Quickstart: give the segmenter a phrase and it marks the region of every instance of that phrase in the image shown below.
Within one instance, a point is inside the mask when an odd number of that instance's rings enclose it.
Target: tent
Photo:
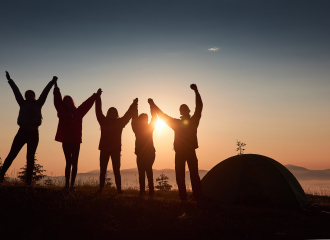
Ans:
[[[295,177],[288,169],[278,162],[268,157],[254,154],[244,154],[231,157],[221,162],[214,167],[206,174],[202,180],[203,194],[207,197],[221,202],[228,203],[246,202],[250,201],[257,202],[269,202],[293,206],[301,207],[308,203],[306,196],[301,186]]]

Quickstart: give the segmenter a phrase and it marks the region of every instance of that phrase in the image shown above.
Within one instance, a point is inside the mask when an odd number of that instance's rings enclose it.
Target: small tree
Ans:
[[[169,179],[164,173],[163,171],[162,173],[156,180],[157,183],[158,181],[158,185],[154,187],[159,190],[167,190],[167,191],[171,190],[172,186],[173,185],[168,184],[168,179]]]
[[[36,182],[42,179],[48,175],[45,175],[42,173],[47,171],[45,170],[44,170],[42,165],[36,163],[37,160],[34,156],[34,164],[32,178],[32,182]],[[21,181],[25,182],[27,174],[27,165],[23,166],[25,167],[19,168],[23,171],[19,172],[18,177]]]
[[[238,146],[236,150],[237,152],[238,150],[238,155],[240,155],[244,154],[245,149],[243,148],[247,145],[245,143],[240,141],[236,140],[236,145]]]

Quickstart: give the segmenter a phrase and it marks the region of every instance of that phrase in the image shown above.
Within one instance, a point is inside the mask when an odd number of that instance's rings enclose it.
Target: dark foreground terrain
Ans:
[[[326,213],[288,209],[273,206],[231,205],[227,205],[215,203],[196,203],[195,201],[181,202],[176,191],[166,192],[156,192],[155,197],[138,197],[138,190],[127,190],[121,195],[117,195],[115,189],[109,187],[103,194],[97,194],[97,187],[79,187],[74,194],[64,193],[57,187],[36,187],[32,189],[27,189],[22,186],[1,186],[0,191],[0,239],[152,239],[287,239],[295,239],[330,238],[330,215]],[[312,203],[319,203],[321,210],[330,211],[330,198],[326,197],[308,196]]]

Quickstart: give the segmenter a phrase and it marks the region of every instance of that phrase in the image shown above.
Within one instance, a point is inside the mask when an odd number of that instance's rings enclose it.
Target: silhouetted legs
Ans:
[[[71,187],[75,186],[74,185],[77,173],[77,167],[80,149],[80,143],[64,143],[63,141],[62,146],[66,161],[65,173],[66,187],[69,187],[70,173],[71,171]],[[71,169],[72,166],[72,171]]]
[[[113,168],[113,172],[115,177],[115,182],[117,189],[117,190],[118,193],[122,193],[121,187],[121,183],[120,166],[120,162],[121,152],[117,151],[116,152],[112,152],[111,155],[112,164]]]
[[[117,188],[117,192],[122,194],[121,185],[120,165],[120,161],[121,153],[120,151],[112,151],[110,152],[101,150],[100,153],[100,189],[103,189],[105,182],[105,177],[109,160],[110,156],[111,157],[113,169],[113,171],[115,179],[115,183]]]
[[[30,138],[27,142],[27,156],[26,154],[27,162],[27,172],[26,183],[27,185],[31,185],[32,181],[33,171],[34,165],[34,161],[36,150],[38,146],[39,139],[39,135],[38,130],[36,130],[32,132],[34,133],[30,133]]]
[[[26,184],[31,186],[34,163],[34,159],[39,140],[39,135],[38,130],[34,130],[30,131],[20,128],[13,141],[10,152],[4,162],[1,173],[0,174],[0,182],[3,182],[3,179],[5,174],[18,154],[26,142],[27,146],[27,156],[26,154],[27,162],[27,173]]]
[[[146,166],[146,169],[145,169],[148,181],[149,191],[149,195],[153,195],[154,193],[154,189],[153,174],[152,165],[154,164],[150,164]]]
[[[140,194],[144,194],[145,192],[145,173],[146,173],[148,181],[149,189],[149,193],[150,195],[154,194],[154,188],[153,175],[152,166],[155,160],[155,153],[153,150],[152,152],[139,154],[137,156],[137,165],[139,174]]]
[[[176,180],[177,182],[179,193],[181,200],[187,200],[187,197],[185,181],[185,164],[187,160],[187,162],[190,173],[191,184],[192,186],[193,196],[197,199],[201,197],[202,195],[202,188],[200,179],[198,171],[198,161],[195,150],[189,150],[191,151],[176,152],[175,159]]]
[[[110,152],[102,151],[101,149],[100,154],[100,189],[102,189],[104,188],[106,172],[107,172],[107,168],[110,156]]]

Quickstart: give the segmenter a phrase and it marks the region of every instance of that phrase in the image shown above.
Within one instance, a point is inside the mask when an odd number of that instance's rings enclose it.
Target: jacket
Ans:
[[[33,130],[38,129],[42,122],[42,118],[41,109],[45,102],[49,92],[54,83],[51,81],[48,83],[42,92],[39,98],[30,102],[25,100],[24,99],[20,91],[15,83],[11,78],[8,82],[12,89],[14,93],[16,100],[20,107],[19,114],[17,121],[17,124],[22,128],[28,130]]]
[[[102,112],[102,108],[101,105],[102,105],[100,96],[96,100],[95,108],[96,112],[96,116],[101,128],[101,136],[99,144],[99,150],[104,151],[121,151],[121,140],[123,128],[127,125],[132,116],[132,110],[135,104],[133,103],[123,117],[119,118],[113,119],[106,118]]]
[[[184,116],[180,119],[176,119],[169,116],[165,114],[155,105],[154,106],[156,109],[158,115],[167,125],[173,129],[175,133],[174,142],[174,148],[175,152],[177,152],[193,150],[199,147],[198,144],[197,134],[197,130],[201,117],[203,105],[201,97],[198,91],[196,91],[196,105],[195,112],[193,116]]]
[[[77,108],[75,108],[71,111],[69,111],[65,108],[59,88],[54,88],[54,105],[57,111],[57,115],[59,119],[58,127],[56,133],[55,140],[59,142],[72,143],[82,143],[82,119],[87,113],[93,105],[96,98],[96,94],[95,93],[84,102]]]
[[[136,107],[133,111],[132,116],[132,121],[131,123],[133,132],[134,132],[136,137],[135,146],[135,154],[137,155],[150,152],[155,152],[155,150],[153,142],[153,132],[156,126],[157,116],[156,112],[152,110],[151,113],[152,117],[150,123],[145,125],[143,125],[139,124],[138,115],[138,110]]]

